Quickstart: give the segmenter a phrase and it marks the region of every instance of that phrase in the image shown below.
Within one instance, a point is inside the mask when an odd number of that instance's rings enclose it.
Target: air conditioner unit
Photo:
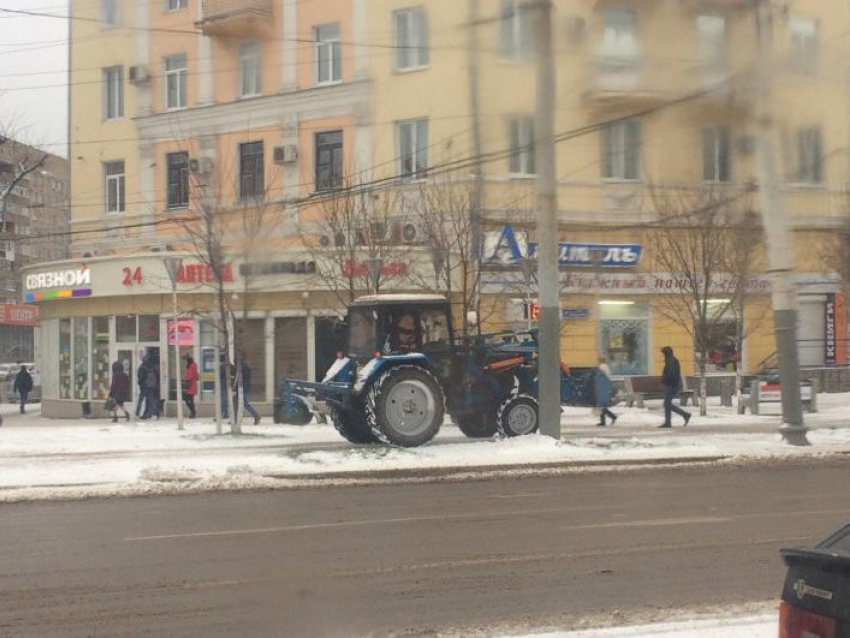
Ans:
[[[321,247],[326,248],[330,247],[333,242],[331,237],[325,234],[321,235],[319,239],[319,243]]]
[[[293,163],[297,161],[298,157],[298,150],[297,146],[293,144],[274,147],[274,162],[277,164]]]
[[[145,66],[139,65],[129,66],[129,83],[137,85],[147,83],[150,79],[150,75],[148,70]]]
[[[421,232],[419,227],[413,223],[408,222],[400,224],[400,237],[402,242],[409,244],[416,243],[417,241],[421,241]]]
[[[190,173],[195,174],[209,174],[212,170],[212,160],[209,158],[190,158],[188,162],[188,168]]]

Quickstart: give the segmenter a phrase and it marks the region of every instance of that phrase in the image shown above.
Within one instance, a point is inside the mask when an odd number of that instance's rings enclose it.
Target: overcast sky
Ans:
[[[47,18],[13,15],[0,12],[0,128],[5,129],[11,125],[12,133],[22,141],[36,145],[58,155],[66,156],[67,124],[67,44],[68,24],[66,19]],[[0,8],[17,9],[67,15],[67,0],[0,0]]]

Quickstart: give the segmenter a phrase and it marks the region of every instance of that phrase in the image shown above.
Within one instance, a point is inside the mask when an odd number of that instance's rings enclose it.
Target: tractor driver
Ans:
[[[415,319],[413,315],[410,311],[405,311],[396,323],[397,342],[400,349],[412,350],[416,349]]]

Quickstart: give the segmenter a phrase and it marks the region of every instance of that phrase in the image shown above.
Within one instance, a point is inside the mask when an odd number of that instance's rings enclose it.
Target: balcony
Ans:
[[[202,16],[195,24],[205,35],[212,36],[241,37],[255,36],[269,30],[272,26],[273,12],[273,0],[202,0]]]

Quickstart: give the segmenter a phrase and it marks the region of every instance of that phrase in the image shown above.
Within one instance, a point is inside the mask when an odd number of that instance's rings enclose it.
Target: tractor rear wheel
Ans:
[[[470,438],[489,438],[494,436],[498,431],[495,409],[485,409],[480,412],[474,412],[460,413],[453,416],[454,421],[463,434]]]
[[[507,437],[513,437],[531,434],[537,431],[539,426],[539,413],[538,402],[533,396],[521,394],[507,399],[500,405],[497,415],[497,426],[501,435]]]
[[[366,422],[365,416],[360,412],[348,411],[344,411],[338,408],[330,407],[330,414],[332,422],[336,430],[348,441],[355,444],[366,444],[378,442]]]
[[[366,401],[366,416],[373,435],[386,444],[403,447],[415,447],[429,442],[437,433],[442,423],[444,414],[444,396],[438,381],[427,369],[413,365],[400,365],[383,372],[370,389]]]

